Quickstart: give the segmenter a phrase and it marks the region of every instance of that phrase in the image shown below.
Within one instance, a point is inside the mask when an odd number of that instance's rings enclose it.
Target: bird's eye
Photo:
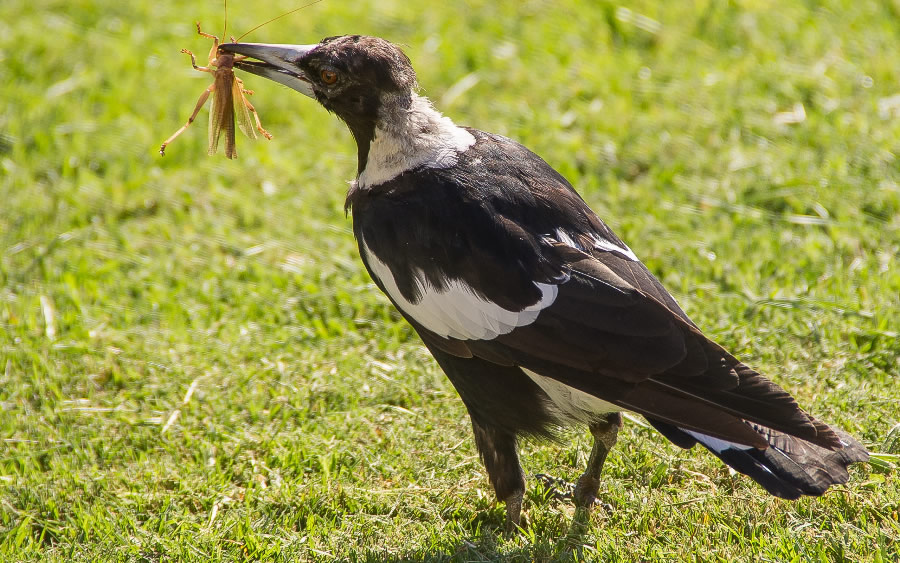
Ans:
[[[320,73],[321,80],[328,85],[332,85],[337,81],[338,77],[337,73],[333,70],[329,69],[322,69]]]

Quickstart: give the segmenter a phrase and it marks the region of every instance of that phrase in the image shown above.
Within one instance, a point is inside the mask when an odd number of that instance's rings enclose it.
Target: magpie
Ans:
[[[832,428],[803,411],[790,394],[706,337],[632,251],[585,203],[566,179],[532,151],[508,138],[455,124],[418,93],[416,73],[404,51],[382,38],[349,35],[329,37],[313,45],[234,43],[221,45],[224,51],[248,57],[234,64],[240,69],[276,81],[314,99],[345,122],[357,143],[358,169],[346,199],[361,257],[373,280],[415,330],[456,389],[470,416],[476,446],[498,499],[506,503],[506,532],[519,527],[525,482],[517,451],[517,440],[524,437],[553,438],[561,426],[586,425],[595,439],[586,470],[575,485],[574,502],[584,515],[597,500],[602,466],[622,424],[622,410],[640,414],[662,435],[684,449],[700,444],[738,472],[748,475],[772,495],[786,499],[822,495],[831,485],[847,482],[849,464],[868,460],[867,449],[844,431]]]

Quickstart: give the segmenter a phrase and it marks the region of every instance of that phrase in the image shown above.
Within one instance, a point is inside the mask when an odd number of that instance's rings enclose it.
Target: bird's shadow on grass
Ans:
[[[414,548],[404,553],[387,555],[370,552],[353,560],[364,562],[395,563],[405,562],[416,563],[449,562],[488,562],[492,561],[515,562],[554,561],[581,561],[584,557],[579,548],[567,543],[564,538],[538,538],[533,542],[523,538],[504,540],[501,533],[491,536],[483,535],[467,539],[461,539],[456,546],[424,547]]]
[[[572,535],[572,514],[564,515],[565,510],[549,510],[551,504],[560,509],[572,503],[559,497],[557,489],[544,483],[535,483],[533,488],[526,492],[526,504],[530,509],[523,517],[523,528],[511,537],[504,536],[505,509],[495,504],[478,512],[477,516],[463,525],[463,530],[453,538],[412,547],[401,553],[388,555],[372,553],[361,561],[398,562],[463,562],[506,561],[519,562],[548,561],[584,561],[591,521],[583,522],[580,531]]]
[[[562,527],[560,522],[543,521],[532,525],[526,523],[523,530],[511,537],[504,537],[502,520],[496,520],[489,514],[477,529],[469,529],[453,538],[426,540],[399,553],[385,554],[372,551],[357,554],[356,561],[394,563],[399,562],[467,562],[506,561],[519,562],[548,561],[583,561],[586,554],[584,554],[586,535],[568,536],[566,532],[567,520]]]

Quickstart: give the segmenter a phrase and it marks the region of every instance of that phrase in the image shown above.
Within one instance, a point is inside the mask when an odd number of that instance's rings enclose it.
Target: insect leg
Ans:
[[[160,148],[160,155],[164,156],[166,146],[170,144],[176,138],[188,128],[195,119],[200,110],[206,102],[209,96],[215,89],[215,82],[206,89],[200,97],[194,110],[185,125],[180,128],[171,136],[167,140],[163,142]]]
[[[261,124],[260,118],[257,112],[254,107],[248,99],[244,95],[243,88],[242,91],[242,96],[241,94],[242,101],[249,111],[249,112],[253,114],[255,121],[257,130],[267,139],[271,140],[273,136],[266,130],[265,130]]]
[[[248,95],[253,95],[254,91],[245,88],[242,80],[236,76],[235,75],[235,80],[237,83],[242,93]],[[235,62],[236,61],[240,59],[235,58]],[[244,57],[242,58],[246,58],[248,57]]]
[[[181,52],[189,55],[191,59],[191,63],[194,69],[203,72],[207,72],[214,73],[214,70],[208,67],[201,67],[196,64],[195,56],[190,50],[186,49],[182,49]]]
[[[208,38],[213,39],[214,43],[213,47],[212,47],[208,56],[209,61],[210,65],[216,61],[219,43],[219,37],[201,31],[200,21],[196,22],[196,26],[198,34],[204,37]]]

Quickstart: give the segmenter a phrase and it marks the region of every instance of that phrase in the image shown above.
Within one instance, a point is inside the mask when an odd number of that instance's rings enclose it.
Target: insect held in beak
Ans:
[[[227,158],[232,159],[237,156],[235,137],[235,121],[243,133],[252,139],[257,139],[257,131],[267,139],[271,139],[272,135],[262,127],[258,113],[246,96],[252,95],[252,91],[245,89],[242,80],[234,74],[234,62],[246,58],[219,51],[219,37],[203,32],[198,21],[197,26],[198,35],[213,39],[214,44],[209,53],[207,67],[198,66],[194,54],[185,48],[181,52],[189,55],[194,69],[199,71],[213,74],[215,80],[201,95],[188,121],[163,143],[160,148],[160,155],[164,156],[166,147],[190,126],[209,97],[213,95],[210,113],[208,155],[216,154],[220,137],[225,133],[225,153]]]

